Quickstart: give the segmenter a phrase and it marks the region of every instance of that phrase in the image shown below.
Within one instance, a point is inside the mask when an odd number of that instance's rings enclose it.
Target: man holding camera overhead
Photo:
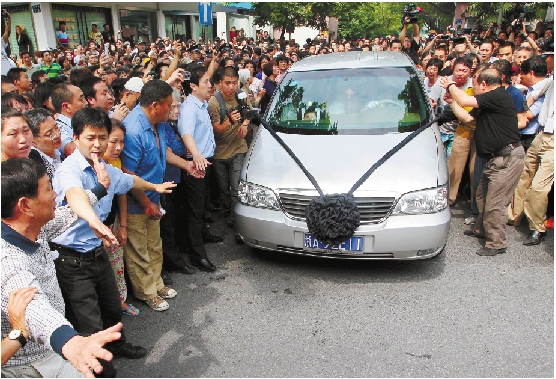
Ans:
[[[399,37],[403,45],[402,51],[408,54],[408,55],[416,64],[420,61],[418,53],[419,49],[420,29],[417,20],[414,16],[420,12],[422,8],[415,8],[414,4],[409,4],[404,10],[404,15],[402,21],[403,26],[401,31]],[[413,38],[406,36],[408,27],[411,22],[413,26]]]
[[[244,116],[245,111],[250,108],[242,98],[246,94],[242,91],[238,91],[239,81],[238,71],[233,67],[226,67],[223,72],[220,90],[209,100],[208,109],[214,131],[216,146],[214,157],[214,166],[225,211],[229,212],[227,223],[229,227],[234,228],[235,224],[234,217],[234,207],[237,202],[237,195],[240,173],[245,155],[248,149],[245,139],[248,131],[249,121]],[[237,233],[235,237],[237,243],[243,242]]]

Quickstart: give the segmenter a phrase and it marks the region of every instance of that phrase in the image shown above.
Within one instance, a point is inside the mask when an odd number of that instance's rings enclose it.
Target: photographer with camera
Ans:
[[[234,207],[237,202],[237,194],[241,168],[248,148],[245,139],[248,131],[249,121],[245,118],[245,114],[250,108],[246,101],[248,95],[239,89],[239,75],[235,67],[225,67],[223,71],[219,91],[209,100],[208,109],[214,131],[216,146],[214,154],[214,166],[225,211],[229,214],[226,223],[233,229],[235,225],[234,214]],[[237,243],[243,242],[237,233],[235,237]]]
[[[511,23],[512,31],[507,41],[515,42],[516,46],[526,46],[532,48],[533,55],[537,55],[539,47],[533,38],[528,35],[526,24],[523,19],[525,18],[525,14],[521,12],[520,16]]]
[[[408,4],[404,9],[404,14],[402,20],[402,29],[399,35],[399,40],[403,43],[402,51],[406,53],[414,62],[416,65],[419,61],[419,50],[420,30],[417,18],[415,16],[421,12],[421,8],[417,7],[413,4]],[[409,23],[413,25],[413,38],[406,36]]]

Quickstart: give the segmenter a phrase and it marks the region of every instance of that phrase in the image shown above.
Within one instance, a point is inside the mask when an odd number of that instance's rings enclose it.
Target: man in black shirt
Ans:
[[[510,201],[524,166],[525,153],[520,143],[517,114],[514,108],[512,99],[503,86],[500,72],[494,69],[487,69],[480,73],[474,85],[475,96],[470,96],[456,87],[450,77],[441,78],[441,84],[449,94],[451,99],[446,98],[459,120],[466,123],[476,120],[475,140],[477,152],[480,157],[485,158],[485,164],[476,195],[477,204],[480,212],[473,230],[464,231],[466,235],[481,238],[487,238],[485,246],[478,250],[477,254],[484,256],[492,256],[506,252],[505,228],[507,216],[507,207]],[[461,107],[474,107],[470,114]]]
[[[403,45],[402,49],[414,62],[416,65],[420,61],[418,53],[419,49],[420,28],[417,22],[413,23],[413,38],[406,35],[408,27],[411,21],[411,16],[404,16],[403,27],[399,35],[399,39]]]

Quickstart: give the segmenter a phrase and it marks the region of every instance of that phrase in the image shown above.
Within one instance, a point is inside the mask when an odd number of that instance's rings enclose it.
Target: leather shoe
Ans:
[[[173,280],[172,279],[168,273],[163,273],[162,272],[161,277],[165,285],[169,285],[173,284]]]
[[[122,348],[118,351],[114,353],[113,352],[114,358],[119,358],[138,359],[143,357],[147,354],[147,350],[144,348],[140,346],[135,346],[130,343],[126,343],[123,348]]]
[[[540,232],[536,230],[532,231],[531,231],[529,235],[523,243],[523,245],[530,246],[537,245],[541,243],[544,239],[546,235],[546,232]]]
[[[199,261],[192,261],[191,264],[199,269],[204,271],[213,272],[217,270],[216,266],[215,266],[207,259],[202,259]]]
[[[172,272],[176,272],[181,274],[192,275],[196,273],[196,271],[193,267],[186,263],[185,262],[185,266],[181,268],[178,268],[174,270],[172,270]]]
[[[485,236],[479,234],[474,231],[475,230],[469,229],[471,230],[466,230],[464,231],[464,235],[473,237],[481,239],[485,239]]]
[[[481,256],[494,256],[498,254],[506,253],[508,249],[504,248],[500,249],[496,249],[484,247],[483,247],[476,252],[476,253]]]
[[[212,243],[221,242],[223,241],[223,237],[215,235],[209,234],[202,236],[204,244],[205,243]]]

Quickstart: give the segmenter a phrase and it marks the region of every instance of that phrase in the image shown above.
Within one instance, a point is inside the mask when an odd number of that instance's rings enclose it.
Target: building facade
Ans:
[[[61,21],[66,21],[66,32],[69,38],[69,46],[72,48],[87,41],[93,22],[101,32],[104,24],[109,24],[112,32],[123,31],[120,38],[134,42],[143,41],[149,43],[159,37],[186,40],[190,38],[196,40],[200,37],[204,40],[213,39],[217,36],[229,40],[229,32],[232,26],[239,30],[243,28],[246,36],[255,38],[255,29],[252,16],[248,14],[248,9],[226,5],[212,4],[213,25],[205,26],[201,25],[199,19],[199,2],[170,2],[150,3],[140,2],[136,3],[124,2],[91,4],[91,2],[73,3],[27,3],[5,2],[1,4],[12,16],[12,29],[10,39],[11,54],[19,54],[15,30],[16,25],[23,26],[34,45],[34,49],[38,51],[56,47],[55,33]]]

